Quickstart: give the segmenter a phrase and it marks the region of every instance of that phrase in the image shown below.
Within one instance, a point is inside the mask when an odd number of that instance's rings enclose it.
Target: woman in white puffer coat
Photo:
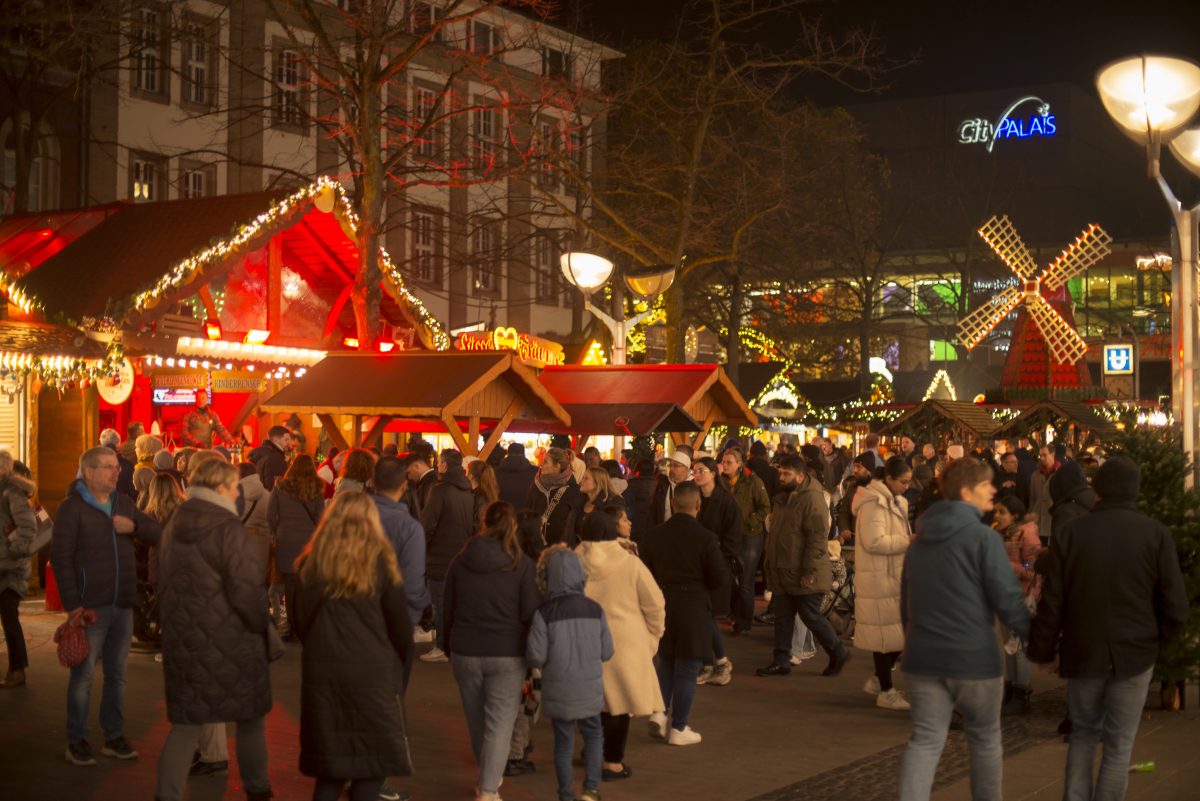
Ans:
[[[882,475],[857,491],[851,506],[856,519],[855,577],[855,646],[873,652],[875,673],[864,686],[865,691],[876,696],[876,705],[884,709],[906,710],[911,707],[904,697],[892,684],[891,673],[904,646],[904,631],[901,619],[901,579],[905,553],[911,540],[907,503],[903,495],[911,480],[912,471],[902,456],[889,458],[882,471]]]

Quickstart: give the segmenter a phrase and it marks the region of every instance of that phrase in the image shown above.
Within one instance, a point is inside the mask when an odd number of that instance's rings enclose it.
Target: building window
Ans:
[[[182,71],[182,93],[184,102],[197,106],[209,107],[212,103],[213,81],[212,47],[210,43],[211,30],[210,26],[200,22],[190,22],[186,27],[182,50],[183,54]]]
[[[23,211],[32,212],[54,209],[58,206],[59,172],[59,149],[57,140],[47,134],[35,135],[25,128],[26,148],[31,151],[26,186],[26,202]],[[3,162],[0,168],[0,214],[11,213],[15,210],[17,183],[17,167],[15,133],[10,129],[4,144]]]
[[[130,187],[129,198],[135,202],[155,202],[163,199],[163,178],[164,164],[161,158],[143,154],[133,154],[130,166]]]
[[[179,174],[179,194],[181,198],[191,199],[211,196],[216,194],[216,165],[191,162],[181,162]]]
[[[416,36],[422,36],[432,31],[442,17],[444,12],[441,8],[429,2],[414,2],[412,8],[410,19],[410,32]],[[440,30],[434,37],[434,41],[442,41],[443,37]]]
[[[302,56],[297,50],[285,49],[277,52],[275,75],[276,80],[274,104],[274,119],[276,124],[291,127],[302,127],[304,123],[304,111],[303,107],[304,93],[301,83],[302,65]]]
[[[165,65],[163,54],[167,48],[164,13],[155,8],[142,8],[136,14],[133,41],[135,51],[133,66],[134,71],[133,84],[135,90],[150,95],[167,95]]]
[[[411,240],[411,252],[412,274],[415,279],[426,283],[441,285],[440,242],[437,212],[425,209],[413,210]]]
[[[587,170],[587,137],[586,132],[582,130],[576,130],[571,132],[568,138],[567,155],[572,170],[578,175],[584,175]]]
[[[558,154],[559,144],[559,132],[553,122],[543,119],[538,126],[540,162],[538,166],[539,172],[539,185],[544,189],[552,190],[557,188],[557,178],[554,160]]]
[[[414,88],[415,111],[414,124],[418,131],[415,151],[418,158],[427,161],[436,159],[440,153],[442,125],[438,122],[430,122],[439,115],[439,105],[437,93],[429,89],[418,87]]]
[[[473,20],[468,23],[469,38],[468,49],[473,53],[480,56],[492,55],[499,47],[499,35],[497,29],[487,23],[477,20]]]
[[[479,220],[472,235],[472,275],[474,291],[479,294],[493,294],[498,292],[500,267],[498,240],[495,221]]]
[[[493,166],[499,159],[499,149],[498,144],[502,138],[503,118],[501,112],[494,106],[499,102],[491,98],[477,97],[475,101],[476,110],[473,116],[474,147],[478,161],[485,166]]]
[[[560,291],[558,258],[560,254],[557,239],[549,232],[544,232],[536,240],[536,301],[546,305],[558,305]]]
[[[542,50],[542,75],[548,78],[571,79],[571,58],[565,51],[547,47]]]

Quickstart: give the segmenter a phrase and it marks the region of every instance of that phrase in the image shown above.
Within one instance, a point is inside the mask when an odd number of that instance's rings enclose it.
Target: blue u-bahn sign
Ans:
[[[1134,374],[1135,364],[1133,350],[1133,346],[1129,344],[1104,345],[1103,356],[1103,374],[1108,375],[1130,375]]]

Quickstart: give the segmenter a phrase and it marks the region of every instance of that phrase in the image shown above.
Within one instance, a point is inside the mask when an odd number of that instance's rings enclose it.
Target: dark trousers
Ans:
[[[618,715],[611,715],[602,711],[601,718],[603,733],[603,759],[605,763],[615,764],[623,762],[625,750],[631,719],[630,714]]]
[[[819,612],[824,595],[820,593],[801,595],[791,595],[783,593],[776,593],[772,596],[775,603],[775,622],[774,663],[790,667],[792,640],[795,628],[794,618],[798,614],[802,621],[812,632],[819,643],[829,656],[840,655],[845,649],[828,620]]]
[[[355,779],[351,780],[348,797],[352,801],[377,801],[383,783],[383,779]],[[315,783],[313,795],[313,801],[339,801],[347,780],[318,778]]]
[[[25,639],[19,619],[19,604],[21,600],[21,595],[11,589],[5,589],[0,594],[0,620],[8,651],[8,672],[23,671],[29,664]]]
[[[735,600],[735,630],[742,634],[748,632],[752,629],[755,607],[755,577],[760,559],[763,545],[763,535],[759,534],[751,537],[743,537],[740,555],[742,570],[740,594]]]
[[[891,674],[894,666],[900,655],[900,652],[873,652],[875,674],[879,682],[881,692],[887,692],[893,688],[893,684]]]
[[[298,587],[298,574],[294,573],[283,573],[284,584],[285,606],[287,613],[289,638],[294,638],[297,636],[294,621],[292,615],[293,606],[292,602]]]

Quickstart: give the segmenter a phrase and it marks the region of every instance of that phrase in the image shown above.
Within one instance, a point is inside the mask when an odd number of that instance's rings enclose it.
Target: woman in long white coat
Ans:
[[[585,595],[603,607],[613,640],[614,656],[603,664],[604,709],[601,716],[603,728],[603,778],[607,780],[628,778],[633,772],[624,762],[624,752],[631,718],[664,711],[664,705],[653,661],[665,628],[665,599],[650,571],[627,544],[631,525],[623,506],[616,505],[589,516],[582,530],[582,540],[575,550],[582,560],[587,576]]]
[[[889,458],[882,471],[882,477],[874,479],[855,494],[852,506],[856,521],[855,578],[855,646],[873,652],[875,673],[864,686],[864,691],[876,696],[876,705],[884,709],[905,710],[910,708],[908,701],[891,683],[892,670],[904,646],[904,631],[901,619],[901,580],[904,557],[911,539],[907,502],[903,495],[911,480],[912,471],[902,456]]]

